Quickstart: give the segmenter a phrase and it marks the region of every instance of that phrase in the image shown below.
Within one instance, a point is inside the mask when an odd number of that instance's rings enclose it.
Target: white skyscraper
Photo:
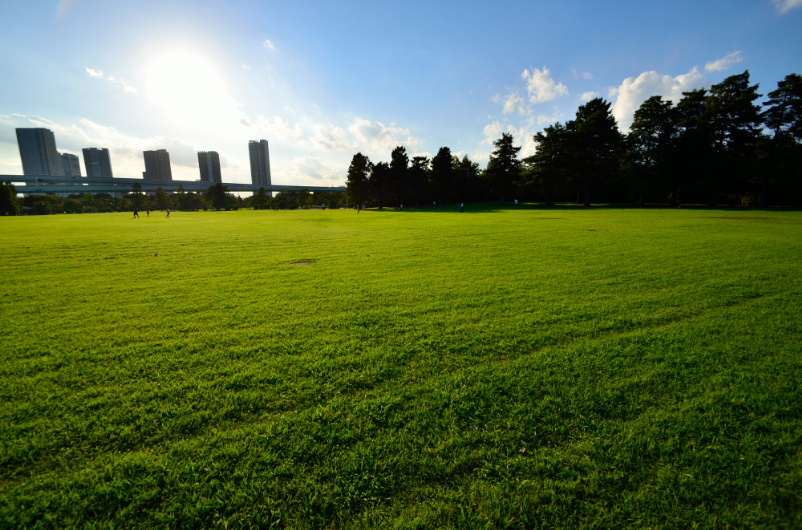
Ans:
[[[272,186],[269,152],[267,140],[254,141],[249,141],[249,153],[251,173],[252,184],[260,186]]]

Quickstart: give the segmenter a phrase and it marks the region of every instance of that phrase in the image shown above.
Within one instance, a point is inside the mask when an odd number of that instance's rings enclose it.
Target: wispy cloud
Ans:
[[[85,67],[87,72],[91,77],[96,78],[100,78],[104,75],[103,74],[102,70],[95,70],[88,67]]]
[[[802,6],[802,0],[771,0],[777,10],[778,13],[783,14],[793,9],[798,8]]]
[[[588,101],[595,98],[599,96],[598,92],[592,91],[588,91],[580,95],[579,99],[582,101]]]
[[[263,47],[268,49],[271,51],[277,51],[277,49],[273,43],[268,39],[267,39],[263,41]]]
[[[705,70],[709,72],[722,71],[729,69],[736,64],[741,62],[744,59],[741,55],[742,51],[735,51],[728,54],[724,57],[716,60],[708,62],[705,66]],[[802,2],[802,0],[798,1]]]
[[[242,66],[242,68],[246,70],[250,70],[251,68],[250,66],[246,65],[244,63],[240,66]]]
[[[503,113],[506,114],[511,113],[518,109],[519,113],[523,114],[526,110],[520,105],[523,103],[523,99],[516,94],[510,94],[507,98],[504,103],[503,109]]]
[[[106,79],[111,82],[115,85],[121,88],[126,92],[131,93],[138,93],[137,89],[132,86],[128,81],[123,79],[118,79],[110,76]]]

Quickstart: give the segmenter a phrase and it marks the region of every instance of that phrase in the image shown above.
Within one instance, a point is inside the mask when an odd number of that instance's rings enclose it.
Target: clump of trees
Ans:
[[[390,162],[373,163],[362,153],[355,154],[348,169],[346,201],[350,204],[391,205],[445,204],[465,201],[522,199],[542,201],[548,206],[571,200],[589,207],[591,200],[642,205],[647,202],[675,205],[682,203],[745,205],[802,205],[802,76],[795,74],[787,75],[761,105],[757,85],[750,85],[748,70],[707,89],[687,91],[676,104],[657,95],[646,100],[636,112],[628,135],[619,130],[609,102],[597,97],[579,107],[573,120],[553,124],[535,135],[536,154],[520,160],[518,147],[514,147],[512,135],[504,133],[496,142],[485,170],[469,159],[453,156],[449,148],[443,146],[432,159],[419,156],[410,159],[404,147],[393,149]]]

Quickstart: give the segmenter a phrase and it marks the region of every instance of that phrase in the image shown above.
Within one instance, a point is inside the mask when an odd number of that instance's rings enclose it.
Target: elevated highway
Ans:
[[[181,185],[185,191],[202,192],[214,183],[195,181],[161,181],[125,178],[113,178],[61,177],[22,175],[0,175],[0,182],[7,182],[14,183],[18,193],[29,194],[44,194],[65,193],[69,194],[86,193],[130,193],[134,184],[140,184],[144,193],[154,193],[160,186],[166,193],[175,192]],[[261,186],[240,183],[223,183],[227,188],[229,192],[256,192],[262,186],[268,192],[307,190],[313,192],[344,192],[346,187],[301,186],[281,185]]]

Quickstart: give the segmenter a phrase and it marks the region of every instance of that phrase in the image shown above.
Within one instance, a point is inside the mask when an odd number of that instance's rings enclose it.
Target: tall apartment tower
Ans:
[[[169,154],[165,149],[151,151],[143,151],[146,171],[143,174],[143,179],[165,181],[172,181],[172,177]]]
[[[221,171],[218,152],[213,151],[205,152],[198,152],[198,159],[201,181],[203,182],[218,183],[222,183]]]
[[[18,144],[24,175],[39,176],[63,176],[63,167],[62,158],[57,150],[54,133],[50,130],[45,128],[16,128]]]
[[[113,178],[112,168],[110,160],[109,150],[106,148],[82,148],[87,177],[94,178]]]
[[[75,155],[67,153],[61,153],[62,160],[63,174],[68,177],[81,177],[81,171],[80,167],[79,158]]]
[[[271,176],[269,152],[267,140],[254,141],[249,141],[249,153],[251,173],[252,184],[262,186],[271,186]]]

